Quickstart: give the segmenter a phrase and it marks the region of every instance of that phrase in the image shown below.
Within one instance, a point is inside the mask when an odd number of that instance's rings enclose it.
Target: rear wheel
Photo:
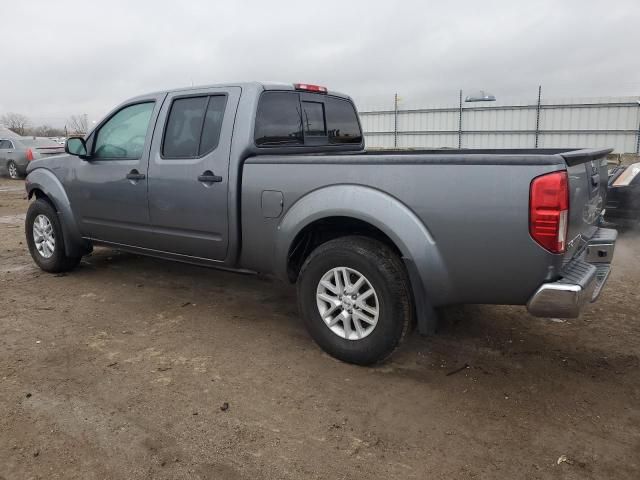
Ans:
[[[412,305],[407,274],[399,257],[386,245],[370,238],[357,236],[337,238],[323,244],[313,251],[302,266],[297,283],[299,308],[311,335],[321,348],[336,358],[351,363],[366,365],[382,361],[393,353],[408,331],[412,318]]]
[[[70,270],[77,266],[82,257],[71,257],[66,255],[61,223],[55,210],[51,204],[43,199],[38,199],[30,205],[26,216],[25,229],[27,243],[31,255],[34,261],[42,270],[53,273],[61,272]]]
[[[7,170],[10,178],[13,179],[19,179],[21,178],[20,173],[16,164],[13,160],[10,160],[7,165]]]

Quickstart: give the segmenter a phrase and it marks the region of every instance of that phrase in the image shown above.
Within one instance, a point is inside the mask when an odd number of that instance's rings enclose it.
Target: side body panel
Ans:
[[[370,222],[388,235],[403,253],[415,263],[429,298],[435,306],[456,303],[524,304],[541,283],[557,277],[562,264],[562,255],[549,254],[530,238],[528,226],[529,189],[531,180],[538,175],[565,168],[562,160],[549,157],[541,161],[533,157],[501,158],[502,164],[491,164],[491,159],[475,162],[449,155],[445,162],[423,156],[396,159],[392,156],[352,156],[258,157],[249,159],[244,166],[242,207],[243,245],[241,264],[245,268],[265,272],[273,272],[284,278],[288,247],[301,229],[316,219],[332,216],[349,216]],[[283,191],[283,214],[278,218],[265,218],[261,206],[261,197],[264,190]]]

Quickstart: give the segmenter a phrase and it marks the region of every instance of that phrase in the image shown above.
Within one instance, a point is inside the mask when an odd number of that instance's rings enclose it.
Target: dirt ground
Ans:
[[[414,333],[389,362],[375,368],[356,367],[334,360],[315,347],[298,319],[293,289],[261,278],[233,274],[98,249],[74,272],[64,275],[48,275],[33,266],[24,242],[23,217],[27,207],[22,183],[3,179],[0,188],[0,479],[187,479],[492,479],[496,478],[607,479],[640,479],[640,237],[623,232],[617,247],[614,272],[599,302],[589,307],[580,319],[563,322],[532,318],[522,307],[470,306],[443,310],[439,335],[427,339]]]

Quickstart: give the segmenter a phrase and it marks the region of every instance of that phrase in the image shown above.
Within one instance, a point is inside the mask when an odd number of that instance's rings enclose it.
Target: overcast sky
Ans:
[[[388,104],[397,91],[406,105],[455,103],[460,87],[466,91],[485,89],[500,99],[536,99],[538,84],[542,84],[544,97],[640,95],[640,0],[522,1],[510,0],[454,1],[332,1],[166,0],[50,1],[3,1],[0,37],[0,115],[9,111],[27,114],[34,122],[62,126],[69,115],[87,113],[90,120],[97,119],[126,98],[151,91],[175,87],[243,80],[270,80],[317,83],[351,94],[362,107]]]

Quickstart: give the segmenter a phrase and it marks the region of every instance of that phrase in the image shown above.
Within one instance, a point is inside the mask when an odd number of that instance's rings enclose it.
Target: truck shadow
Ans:
[[[640,366],[637,329],[631,329],[632,336],[625,336],[608,322],[605,315],[587,311],[583,319],[563,321],[536,318],[529,315],[524,307],[506,306],[466,305],[439,309],[440,320],[437,335],[421,337],[414,331],[391,359],[374,368],[423,381],[432,378],[434,374],[445,375],[465,365],[485,375],[505,375],[530,369],[537,372],[544,371],[546,366],[595,378],[613,373],[625,373]],[[259,321],[262,328],[281,334],[284,342],[294,341],[305,347],[311,342],[298,316],[294,287],[259,276],[239,274],[97,248],[73,274],[93,280],[94,274],[104,279],[104,270],[111,271],[114,281],[140,286],[140,301],[144,301],[147,295],[142,287],[160,289],[177,305],[195,303],[212,295],[227,299],[227,305],[237,311],[233,321],[251,331]],[[623,346],[630,342],[634,345],[625,352]],[[633,312],[629,312],[628,321],[633,321]],[[623,307],[633,310],[633,304]],[[601,301],[606,302],[606,293]]]

